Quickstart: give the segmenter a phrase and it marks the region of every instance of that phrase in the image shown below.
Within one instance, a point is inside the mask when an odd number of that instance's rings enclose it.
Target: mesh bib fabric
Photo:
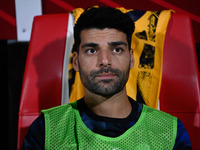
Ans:
[[[129,149],[139,150],[160,149],[158,150],[164,149],[168,150],[173,148],[175,142],[177,130],[177,118],[165,113],[151,108],[143,104],[143,109],[140,117],[136,124],[126,131],[125,133],[118,137],[113,138],[100,135],[95,133],[88,129],[82,121],[77,108],[77,103],[76,102],[60,106],[50,109],[42,111],[45,117],[45,149],[92,149],[106,149],[111,150],[116,149],[120,149],[124,150]]]

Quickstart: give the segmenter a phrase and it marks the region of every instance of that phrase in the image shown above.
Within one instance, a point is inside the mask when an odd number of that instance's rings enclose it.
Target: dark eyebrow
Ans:
[[[116,46],[123,45],[127,47],[127,43],[126,43],[122,41],[116,41],[112,42],[108,42],[108,45],[112,46]]]
[[[98,47],[100,45],[96,43],[86,43],[81,46],[82,48],[89,47]]]

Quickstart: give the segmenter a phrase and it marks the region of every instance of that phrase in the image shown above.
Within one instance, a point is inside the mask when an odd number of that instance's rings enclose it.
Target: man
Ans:
[[[85,96],[80,100],[73,103],[52,108],[47,110],[43,110],[41,115],[34,121],[29,130],[24,141],[23,149],[112,149],[191,149],[191,144],[188,134],[180,120],[170,115],[143,105],[131,99],[127,95],[125,86],[129,76],[129,70],[134,67],[133,51],[131,48],[131,38],[134,31],[134,24],[128,16],[115,9],[107,7],[101,7],[99,8],[90,8],[83,13],[78,20],[74,28],[74,36],[75,40],[73,56],[73,63],[74,69],[80,73],[81,80],[85,88]]]

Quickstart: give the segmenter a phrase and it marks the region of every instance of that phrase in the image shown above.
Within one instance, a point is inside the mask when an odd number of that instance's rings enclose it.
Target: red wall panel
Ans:
[[[172,9],[178,12],[189,14],[192,20],[192,22],[194,33],[194,38],[196,43],[200,41],[200,10],[198,6],[199,4],[198,0],[189,0],[191,1],[185,0],[178,1],[170,0],[142,0],[138,1],[134,0],[128,0],[124,1],[120,0],[83,0],[42,0],[42,6],[43,14],[63,13],[68,12],[78,7],[84,8],[84,9],[90,6],[97,5],[106,5],[114,7],[124,7],[128,9],[149,10],[155,10]],[[16,29],[15,8],[15,4],[14,0],[8,0],[4,1],[0,1],[0,39],[16,39]]]

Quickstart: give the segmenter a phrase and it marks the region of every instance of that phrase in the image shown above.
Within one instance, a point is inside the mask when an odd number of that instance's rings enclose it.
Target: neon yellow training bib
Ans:
[[[65,149],[82,149],[80,150],[90,149],[94,150],[95,149],[118,150],[132,150],[130,149],[139,150],[153,150],[157,149],[159,150],[164,149],[166,150],[173,149],[175,142],[177,131],[177,118],[165,113],[149,107],[143,104],[143,109],[141,115],[135,125],[128,129],[125,133],[118,137],[108,137],[97,134],[93,132],[88,128],[84,124],[77,108],[77,102],[73,103],[67,104],[59,106],[46,110],[42,111],[45,117],[45,149],[56,149],[60,150]]]

